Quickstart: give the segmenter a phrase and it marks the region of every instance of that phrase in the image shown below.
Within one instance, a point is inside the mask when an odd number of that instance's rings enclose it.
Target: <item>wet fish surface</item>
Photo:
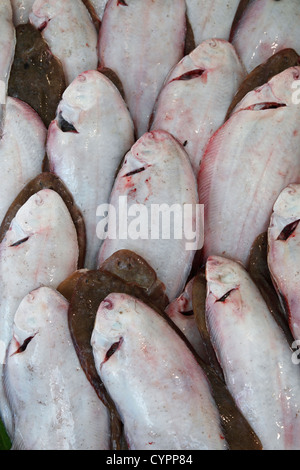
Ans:
[[[70,335],[68,324],[68,303],[56,290],[46,287],[41,287],[27,294],[16,311],[13,328],[13,337],[8,349],[7,362],[5,366],[5,385],[14,416],[15,428],[12,450],[109,450],[109,412],[99,399],[80,366]]]

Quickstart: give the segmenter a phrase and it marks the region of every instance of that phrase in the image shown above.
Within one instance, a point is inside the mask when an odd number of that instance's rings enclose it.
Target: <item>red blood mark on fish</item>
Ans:
[[[117,6],[121,6],[119,5],[124,6],[128,6],[128,4],[123,0],[118,0],[117,2]]]
[[[291,223],[286,226],[282,231],[276,240],[285,241],[292,237],[293,236],[295,236],[294,233],[300,221],[300,220],[298,220],[296,221]]]

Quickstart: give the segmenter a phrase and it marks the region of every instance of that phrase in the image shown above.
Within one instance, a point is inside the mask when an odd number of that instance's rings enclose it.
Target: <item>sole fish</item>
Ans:
[[[100,65],[113,70],[122,82],[126,100],[135,124],[137,139],[149,130],[149,121],[156,99],[166,77],[170,71],[179,61],[183,57],[184,51],[186,22],[185,17],[185,0],[128,0],[124,1],[114,0],[109,0],[104,12],[99,41],[99,55]]]
[[[182,59],[169,75],[159,95],[154,112],[154,119],[151,129],[162,129],[168,131],[182,143],[190,157],[195,174],[199,172],[199,166],[205,149],[210,138],[224,122],[228,108],[245,75],[245,71],[232,45],[227,41],[216,39],[210,39],[203,42],[187,56]]]
[[[300,237],[298,224],[300,220],[300,184],[292,184],[287,186],[281,193],[275,203],[268,230],[268,266],[275,286],[281,300],[288,319],[291,331],[295,339],[300,339],[300,322],[299,295],[298,290],[300,273],[298,268],[300,257]]]
[[[221,430],[219,413],[212,397],[206,376],[185,344],[159,314],[135,298],[124,294],[110,294],[100,305],[97,315],[91,341],[97,370],[107,389],[116,404],[123,422],[127,441],[131,450],[165,450],[213,449],[223,450],[227,447]]]
[[[85,221],[87,238],[86,267],[93,270],[96,266],[101,240],[97,237],[96,228],[98,220],[96,215],[98,206],[108,204],[115,177],[122,159],[134,143],[134,132],[133,123],[127,108],[117,89],[105,76],[96,71],[88,71],[78,76],[63,94],[63,98],[58,107],[56,119],[50,124],[47,141],[47,152],[50,171],[58,175],[74,196],[75,201],[82,213]]]
[[[13,17],[15,26],[17,26],[21,24],[27,24],[29,20],[29,16],[32,10],[33,5],[35,1],[36,0],[11,0],[11,4],[13,11]]]
[[[300,379],[298,367],[292,363],[292,351],[281,328],[277,324],[264,301],[259,291],[244,268],[237,262],[220,257],[213,256],[208,259],[206,267],[207,287],[206,316],[212,342],[223,370],[227,385],[238,406],[258,436],[265,450],[300,450],[300,401],[299,397]]]
[[[94,24],[84,4],[81,0],[65,0],[62,2],[58,0],[36,0],[33,5],[29,18],[30,22],[41,31],[44,38],[48,44],[51,51],[61,62],[64,68],[66,83],[68,85],[81,73],[88,70],[96,70],[98,63],[97,45],[98,35]]]
[[[198,198],[196,181],[189,158],[183,148],[168,132],[158,130],[144,134],[134,145],[131,150],[126,156],[116,179],[111,196],[108,218],[104,218],[98,223],[104,226],[108,221],[108,231],[102,235],[105,239],[100,249],[98,266],[115,252],[124,249],[132,251],[144,258],[154,270],[159,278],[166,286],[166,293],[170,302],[182,293],[191,269],[196,250],[201,248],[201,242],[202,220],[197,211]],[[187,231],[191,231],[189,237],[193,242],[190,248],[185,235]],[[178,224],[175,229],[172,213]],[[178,228],[186,227],[180,234]]]
[[[205,218],[204,259],[211,255],[225,256],[247,264],[251,247],[257,236],[267,230],[274,202],[282,190],[290,183],[298,183],[300,176],[300,106],[293,103],[293,82],[300,78],[300,67],[292,67],[272,78],[268,83],[248,94],[235,109],[232,115],[210,140],[201,163],[198,178],[198,182],[200,203],[204,204]]]
[[[25,103],[20,100],[14,98],[8,97],[6,105],[6,112],[4,125],[3,129],[4,133],[0,143],[0,166],[2,177],[2,183],[0,189],[0,225],[9,208],[22,189],[35,177],[41,173],[46,151],[46,139],[47,131],[42,121],[35,111]]]
[[[65,279],[77,269],[78,255],[78,242],[76,230],[70,214],[62,198],[54,190],[44,189],[31,196],[28,200],[18,211],[0,245],[0,288],[1,292],[0,305],[0,343],[1,355],[0,360],[2,373],[7,348],[12,336],[12,326],[15,313],[22,299],[30,291],[43,285],[55,288]],[[3,380],[1,377],[0,388],[0,408],[3,421],[11,437],[13,426],[11,420],[10,411],[6,403],[6,399],[3,389]]]
[[[300,41],[298,32],[300,19],[300,5],[298,0],[282,0],[278,1],[270,0],[252,0],[242,16],[233,36],[232,42],[238,53],[248,72],[250,72],[256,67],[264,62],[277,52],[283,49],[290,48],[295,49],[298,54],[300,54]]]
[[[6,389],[14,416],[15,428],[12,450],[109,450],[110,427],[108,411],[99,398],[83,372],[73,345],[68,326],[68,302],[56,291],[47,287],[42,287],[29,293],[21,302],[14,317],[13,336],[8,349],[7,360],[4,373]]]

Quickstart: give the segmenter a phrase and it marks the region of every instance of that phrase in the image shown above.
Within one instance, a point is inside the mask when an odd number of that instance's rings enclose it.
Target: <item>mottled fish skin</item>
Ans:
[[[32,11],[29,16],[30,22],[41,31],[53,54],[59,58],[63,66],[67,85],[69,84],[81,73],[88,70],[96,70],[98,64],[97,43],[98,37],[96,29],[89,14],[87,9],[81,0],[65,0],[62,2],[59,0],[36,0],[32,7]]]
[[[2,137],[5,114],[5,106],[7,95],[8,82],[13,61],[16,43],[16,34],[13,22],[11,4],[9,0],[2,0],[0,3],[0,48],[1,52],[0,57],[0,138]]]
[[[106,387],[117,407],[124,424],[126,439],[131,450],[157,450],[226,449],[226,444],[222,434],[219,415],[211,393],[206,376],[190,351],[182,340],[163,317],[140,301],[126,294],[110,294],[99,306],[91,341],[97,370]]]
[[[278,1],[270,0],[255,0],[250,3],[243,16],[235,32],[232,42],[238,53],[248,72],[252,71],[255,67],[261,64],[277,52],[286,48],[294,48],[299,55],[300,53],[299,22],[300,22],[300,4],[298,0],[282,0]]]
[[[80,365],[71,337],[68,324],[68,301],[52,288],[42,287],[27,295],[21,302],[15,314],[13,329],[13,337],[8,349],[7,360],[4,372],[6,389],[14,416],[15,430],[12,446],[12,450],[108,450],[110,431],[108,411],[96,394]]]
[[[197,46],[207,39],[218,38],[220,39],[229,40],[231,30],[234,18],[241,0],[231,0],[227,1],[221,0],[186,0],[187,11],[187,15],[192,28],[196,47]]]
[[[170,229],[170,234],[166,233],[164,226],[161,222],[155,222],[155,213],[154,208],[162,210],[165,204],[168,209],[177,206],[184,217],[187,230],[192,227],[195,232],[195,245],[201,244],[201,222],[197,218],[196,206],[198,199],[196,180],[188,156],[181,145],[169,134],[164,131],[154,131],[145,134],[135,143],[131,150],[126,156],[116,179],[111,195],[108,221],[112,221],[108,234],[100,249],[98,267],[114,253],[122,249],[130,250],[143,257],[154,270],[159,278],[166,286],[166,293],[170,301],[174,300],[183,290],[190,272],[196,249],[188,247],[184,233],[178,234],[178,239],[174,236],[172,226],[172,216],[170,224],[165,228]],[[131,236],[131,222],[141,216],[141,233],[137,239],[135,231]],[[141,205],[141,215],[132,213],[137,209],[136,203]],[[192,211],[185,215],[184,209],[188,203]],[[115,213],[117,222],[116,233],[114,233],[113,225]],[[122,209],[124,203],[120,201],[120,197],[125,198],[125,204],[129,209]],[[118,223],[121,215],[125,222]]]
[[[160,93],[155,108],[152,129],[163,129],[169,132],[183,144],[190,158],[196,175],[199,170],[199,166],[205,149],[210,138],[224,122],[228,108],[245,75],[245,71],[233,47],[229,42],[218,39],[210,39],[203,42],[187,56],[182,59],[169,75]]]
[[[97,264],[97,257],[102,241],[97,237],[96,228],[98,220],[96,213],[99,205],[108,203],[115,176],[122,159],[134,143],[134,130],[133,123],[127,108],[117,89],[104,75],[96,71],[88,71],[78,76],[67,89],[64,93],[63,99],[58,107],[56,119],[52,122],[49,128],[47,143],[47,153],[49,161],[50,170],[60,177],[74,196],[75,201],[82,213],[85,221],[87,237],[86,267],[93,270]]]
[[[22,299],[30,291],[43,285],[55,288],[65,279],[77,269],[78,249],[77,233],[69,212],[62,199],[54,190],[44,189],[30,197],[26,203],[20,208],[12,222],[0,246],[0,289],[1,293],[0,304],[0,352],[1,374],[2,375],[7,347],[12,337],[12,326],[15,313]],[[13,427],[10,413],[3,390],[3,381],[1,377],[0,386],[0,407],[2,419],[11,437]]]
[[[292,67],[277,75],[260,88],[247,94],[228,121],[218,130],[210,140],[201,163],[198,178],[199,198],[205,209],[204,260],[210,255],[225,256],[247,264],[251,247],[256,237],[267,230],[274,202],[280,193],[288,184],[300,182],[300,106],[293,103],[292,94],[292,84],[300,75],[300,67]]]
[[[202,339],[199,332],[193,311],[192,298],[192,293],[194,278],[192,278],[187,284],[182,294],[169,304],[165,310],[165,312],[168,316],[177,326],[181,330],[188,340],[198,355],[204,360],[205,355],[205,351]]]
[[[0,189],[0,225],[10,206],[22,189],[36,176],[41,173],[46,150],[46,128],[37,113],[28,105],[20,100],[8,96],[6,106],[6,112],[2,138],[0,141],[0,167],[2,178]]]
[[[185,16],[185,0],[130,0],[123,2],[116,0],[109,0],[104,12],[99,41],[99,55],[100,65],[113,70],[122,82],[126,100],[135,124],[137,139],[149,130],[149,120],[158,94],[168,73],[179,61],[183,57],[186,25]]]
[[[299,229],[300,213],[300,184],[290,184],[281,193],[275,203],[268,230],[268,266],[275,286],[283,303],[283,307],[288,317],[290,328],[295,339],[300,339],[299,279],[300,241]]]
[[[28,23],[29,20],[29,16],[32,10],[32,7],[35,1],[36,0],[11,0],[11,4],[13,11],[13,17],[15,26],[17,26],[20,24],[24,24]]]
[[[208,259],[206,267],[207,285],[206,317],[212,341],[225,376],[226,383],[238,406],[260,439],[265,450],[300,450],[300,401],[299,397],[300,385],[300,377],[298,367],[292,362],[292,352],[282,330],[275,321],[257,288],[244,268],[237,262],[220,257],[213,256]]]

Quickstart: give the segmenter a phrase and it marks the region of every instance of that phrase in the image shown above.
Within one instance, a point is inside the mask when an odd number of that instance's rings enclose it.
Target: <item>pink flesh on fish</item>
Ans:
[[[195,350],[202,359],[206,356],[204,347],[203,342],[198,329],[193,312],[192,299],[192,292],[194,277],[188,283],[184,291],[181,295],[168,305],[166,309],[166,313],[168,316],[177,326],[183,333],[186,337]]]
[[[13,337],[8,349],[7,360],[4,373],[6,390],[14,417],[15,427],[12,450],[109,450],[110,435],[109,412],[100,400],[81,367],[71,337],[68,324],[68,302],[56,291],[47,287],[42,287],[27,294],[20,304],[15,314],[13,328]]]
[[[34,195],[20,208],[12,222],[0,246],[0,346],[1,354],[0,361],[2,374],[6,351],[12,336],[12,328],[14,316],[20,302],[30,291],[43,285],[55,288],[77,269],[78,253],[78,243],[76,230],[70,214],[61,197],[54,191],[44,189]],[[13,427],[9,410],[3,390],[3,378],[0,380],[0,409],[2,418],[10,435]]]
[[[8,83],[14,56],[16,41],[16,35],[13,23],[11,4],[9,0],[2,0],[0,3],[0,48],[1,52],[0,57],[0,138],[2,138],[5,114],[5,106],[7,95]]]
[[[59,58],[63,66],[65,74],[66,83],[69,84],[81,73],[88,70],[96,70],[98,65],[97,42],[97,32],[87,9],[81,0],[64,0],[63,2],[59,0],[36,0],[29,16],[30,21],[36,28],[40,30],[52,53]]]
[[[300,182],[300,106],[292,103],[292,83],[300,77],[300,67],[294,67],[286,70],[258,89],[247,94],[229,120],[218,130],[210,140],[202,160],[198,177],[200,203],[204,205],[205,218],[204,255],[205,260],[210,255],[225,256],[247,264],[250,249],[256,237],[267,230],[274,202],[282,190],[290,183]]]
[[[257,288],[246,271],[240,264],[225,258],[212,256],[208,259],[206,268],[207,286],[206,318],[212,342],[223,370],[227,385],[238,406],[260,439],[265,450],[300,450],[300,377],[298,367],[292,361],[292,353],[283,331],[275,321]]]
[[[15,98],[7,97],[6,111],[3,131],[3,136],[0,142],[0,167],[2,178],[0,189],[0,223],[1,223],[7,211],[14,200],[27,183],[41,173],[46,150],[46,137],[47,131],[42,121],[36,112],[27,104]]]
[[[252,71],[255,67],[263,63],[270,57],[279,51],[288,48],[295,49],[298,54],[300,54],[300,38],[299,34],[300,14],[300,4],[299,0],[253,0],[246,10],[235,32],[232,42],[248,72]]]
[[[28,23],[29,19],[29,16],[32,10],[32,7],[35,1],[36,0],[11,0],[11,6],[12,4],[14,23],[16,27],[20,24],[24,24]]]
[[[299,230],[300,212],[300,185],[296,184],[291,184],[281,192],[274,206],[268,231],[268,265],[275,286],[283,303],[284,308],[287,312],[290,328],[295,339],[300,340],[300,303],[299,284],[300,274],[299,270],[300,256],[300,234]]]
[[[149,120],[158,94],[167,75],[183,56],[185,37],[185,0],[128,0],[124,3],[117,0],[109,0],[104,13],[99,42],[99,51],[100,65],[112,69],[121,80],[125,94],[125,98],[135,124],[137,138],[141,137],[149,128]]]
[[[203,0],[186,0],[187,10],[187,15],[192,28],[193,33],[196,46],[205,40],[213,38],[217,38],[227,40],[229,40],[232,24],[240,2],[240,0],[209,0],[211,1]]]
[[[226,444],[221,430],[219,414],[211,393],[206,376],[185,343],[176,333],[163,317],[137,299],[124,294],[110,294],[99,306],[91,341],[97,370],[105,386],[115,403],[125,427],[125,436],[131,450],[153,450],[157,449],[180,450],[197,449],[226,450]]]
[[[155,131],[145,134],[136,142],[126,157],[117,177],[112,191],[108,217],[109,231],[104,234],[106,238],[100,249],[98,266],[114,253],[122,249],[131,250],[144,258],[154,270],[159,278],[166,286],[166,294],[171,301],[181,294],[191,269],[195,251],[201,248],[201,238],[202,220],[197,219],[198,213],[197,208],[198,198],[196,180],[188,156],[181,145],[169,134],[164,131]],[[177,230],[180,225],[191,232],[192,247],[187,241],[183,229],[180,233],[173,231],[172,212],[176,208]],[[171,216],[169,222],[165,216],[163,223],[158,218],[160,213]],[[103,218],[103,224],[107,219]]]
[[[210,39],[201,44],[187,56],[181,60],[168,77],[160,93],[155,109],[152,129],[163,129],[169,132],[183,144],[190,157],[192,165],[196,174],[198,173],[201,160],[205,149],[211,136],[224,122],[228,108],[245,75],[244,69],[232,45],[224,40]]]
[[[96,213],[99,205],[108,203],[116,172],[125,153],[130,149],[134,142],[134,132],[133,123],[128,110],[116,87],[103,75],[96,71],[88,71],[78,76],[66,90],[58,107],[56,119],[52,122],[49,128],[47,143],[47,153],[50,165],[50,170],[60,177],[73,195],[76,203],[83,215],[85,221],[87,238],[86,267],[92,269],[96,267],[98,254],[101,242],[96,233],[97,217]]]

